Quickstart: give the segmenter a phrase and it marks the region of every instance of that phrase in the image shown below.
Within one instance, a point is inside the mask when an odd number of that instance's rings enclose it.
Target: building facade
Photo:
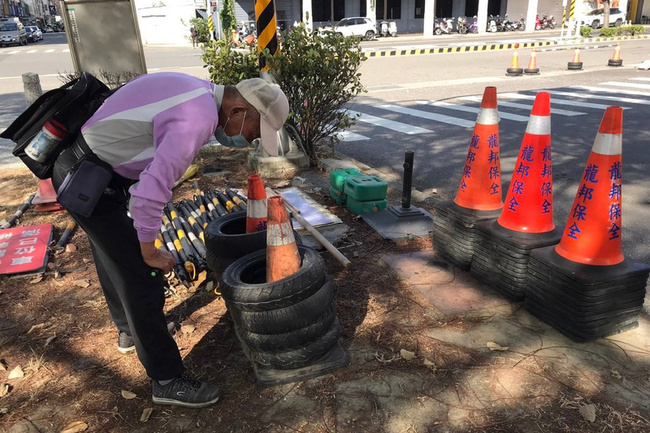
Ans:
[[[601,0],[275,0],[278,25],[283,31],[297,22],[304,22],[312,28],[336,22],[345,17],[361,16],[370,18],[377,23],[385,19],[395,20],[399,34],[416,34],[433,35],[434,21],[441,18],[464,16],[477,18],[479,31],[484,33],[490,15],[507,15],[510,20],[525,19],[527,32],[534,31],[536,17],[553,15],[559,26],[563,18],[569,19],[569,11],[573,10],[574,17],[602,6]],[[189,43],[189,20],[194,17],[206,17],[223,6],[223,0],[165,0],[158,3],[147,0],[135,0],[140,29],[145,44],[176,44]],[[650,0],[610,0],[612,6],[628,12],[627,19],[636,23],[641,23],[642,17],[650,16]],[[234,0],[237,23],[255,21],[255,0]]]
[[[0,0],[0,17],[18,17],[24,25],[35,25],[43,30],[57,21],[55,17],[58,15],[58,6],[59,2],[54,0]]]

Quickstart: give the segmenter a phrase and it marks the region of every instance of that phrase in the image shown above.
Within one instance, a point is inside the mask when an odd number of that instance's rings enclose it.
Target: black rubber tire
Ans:
[[[323,336],[330,328],[336,317],[336,311],[335,304],[333,301],[322,315],[310,324],[302,328],[285,333],[277,334],[265,334],[255,333],[248,331],[242,327],[236,325],[236,333],[241,341],[253,350],[260,351],[277,352],[300,347],[310,343]]]
[[[609,59],[608,62],[608,66],[615,66],[617,67],[622,66],[623,62],[623,60],[622,59],[616,60]]]
[[[286,370],[304,367],[321,358],[337,344],[341,329],[339,319],[335,319],[330,328],[322,337],[310,343],[296,349],[276,352],[255,351],[242,342],[242,347],[244,352],[249,360],[261,366],[275,369]]]
[[[365,33],[364,38],[365,40],[370,41],[374,39],[375,37],[375,32],[371,31],[373,30],[369,30]]]
[[[327,310],[334,299],[335,294],[332,283],[328,280],[320,289],[310,296],[292,305],[282,308],[265,311],[242,311],[234,305],[228,302],[227,303],[228,308],[235,322],[244,329],[250,332],[261,334],[279,334],[294,331],[308,326],[322,316]]]
[[[441,35],[442,31],[439,27],[436,27],[434,30],[435,35]]]
[[[247,254],[266,248],[266,230],[252,233],[246,233],[246,211],[242,210],[224,215],[210,222],[204,231],[206,250],[206,262],[209,268],[215,272],[221,272],[235,260]],[[297,245],[302,245],[302,238],[293,230]]]
[[[583,62],[568,62],[567,70],[582,70]]]
[[[221,279],[221,292],[223,297],[241,311],[267,311],[290,306],[310,296],[324,285],[327,274],[323,260],[316,251],[308,247],[298,245],[298,250],[301,256],[301,268],[295,273],[283,279],[269,283],[265,282],[266,274],[266,251],[262,250],[249,254],[234,261],[223,273]]]

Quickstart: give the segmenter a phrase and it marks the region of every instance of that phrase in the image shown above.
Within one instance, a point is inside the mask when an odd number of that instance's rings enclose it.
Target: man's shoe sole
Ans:
[[[161,405],[169,405],[180,406],[190,408],[204,408],[212,405],[217,403],[221,395],[210,401],[199,403],[190,403],[172,399],[158,398],[152,395],[152,402]]]
[[[123,348],[119,346],[118,346],[117,350],[122,354],[128,354],[135,351],[135,346],[131,346],[127,348]]]

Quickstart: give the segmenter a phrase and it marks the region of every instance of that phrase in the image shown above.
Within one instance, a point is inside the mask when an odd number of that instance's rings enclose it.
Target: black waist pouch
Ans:
[[[93,154],[87,154],[82,157],[71,169],[66,176],[58,190],[57,197],[57,201],[66,209],[86,217],[90,217],[95,207],[107,188],[113,176],[113,171],[111,166],[101,160]]]

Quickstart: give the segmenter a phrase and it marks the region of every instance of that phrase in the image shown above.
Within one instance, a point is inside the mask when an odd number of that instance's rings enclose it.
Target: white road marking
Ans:
[[[440,101],[432,101],[428,103],[428,105],[439,106],[444,107],[455,110],[473,113],[478,113],[481,108],[475,107],[470,107],[461,105],[457,105],[444,102]],[[499,118],[521,122],[528,122],[528,117],[515,114],[507,113],[502,111],[498,111]],[[461,99],[480,103],[483,97],[463,97],[459,99]]]
[[[612,101],[628,103],[644,105],[650,105],[650,101],[640,99],[623,97],[619,97],[596,94],[588,93],[580,93],[559,91],[547,90],[552,95],[566,96],[589,99],[595,99],[607,101]]]
[[[638,92],[628,90],[616,89],[611,89],[598,87],[588,86],[572,86],[571,88],[575,89],[579,89],[586,90],[594,92],[601,92],[621,94],[640,96],[650,97],[650,93]]]
[[[351,116],[362,115],[356,118],[358,121],[389,129],[411,135],[426,133],[433,133],[431,130],[395,121],[378,117],[364,113],[350,111],[348,114]]]
[[[365,136],[348,131],[342,131],[337,133],[337,134],[341,141],[346,142],[363,141],[368,140],[371,138]]]
[[[514,108],[525,109],[530,111],[532,109],[532,105],[515,103],[502,101],[498,101],[498,106],[503,107],[509,107]],[[567,110],[555,109],[552,108],[551,111],[552,114],[568,116],[574,116],[585,115],[586,113]],[[480,97],[466,97],[469,98],[475,98],[480,101]]]
[[[609,105],[590,103],[578,101],[574,101],[559,99],[551,99],[551,105],[557,104],[560,105],[570,105],[575,107],[599,109],[608,109]],[[532,95],[526,95],[514,93],[504,93],[498,95],[498,97],[515,99],[519,99],[534,100],[536,96]],[[623,109],[630,109],[630,107],[623,107]]]
[[[649,90],[650,88],[650,84],[631,83],[621,82],[610,81],[608,82],[599,83],[599,85],[609,86],[630,87],[641,90]]]
[[[384,104],[377,107],[386,110],[412,116],[449,124],[469,128],[474,128],[475,122],[459,118],[423,111],[390,104]]]

